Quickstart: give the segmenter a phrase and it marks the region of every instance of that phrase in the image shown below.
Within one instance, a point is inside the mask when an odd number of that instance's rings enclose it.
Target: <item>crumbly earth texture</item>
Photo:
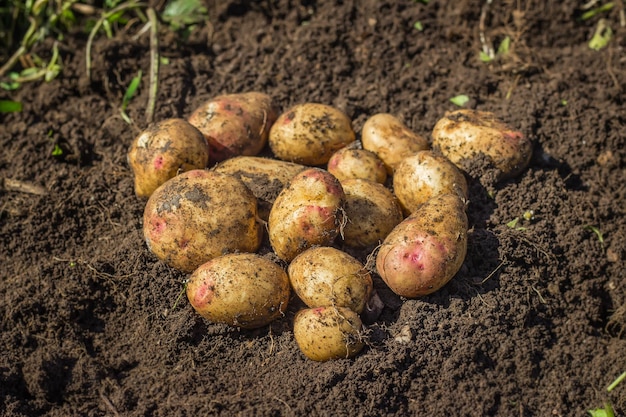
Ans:
[[[301,415],[370,416],[442,415],[467,416],[581,416],[609,401],[618,415],[626,414],[626,381],[609,393],[605,388],[626,369],[626,177],[626,89],[625,28],[620,27],[620,1],[609,11],[582,21],[579,1],[539,2],[431,1],[298,1],[276,0],[208,2],[210,21],[184,42],[162,29],[159,48],[170,63],[161,66],[156,118],[188,117],[198,105],[219,94],[252,91],[267,92],[283,110],[303,101],[334,105],[352,118],[357,134],[368,116],[384,111],[398,116],[414,131],[428,137],[438,118],[458,107],[448,99],[464,93],[470,99],[465,107],[491,111],[533,139],[535,146],[529,168],[516,178],[486,187],[470,177],[468,253],[460,272],[441,290],[422,299],[404,300],[392,294],[374,273],[374,287],[385,305],[378,320],[366,328],[367,345],[355,358],[319,363],[306,359],[298,349],[292,331],[293,318],[302,304],[293,299],[285,315],[264,329],[244,330],[206,322],[180,295],[187,275],[166,266],[147,251],[142,235],[143,202],[136,198],[126,155],[132,139],[145,127],[148,76],[126,110],[136,125],[128,126],[118,114],[124,91],[139,69],[149,74],[149,34],[133,37],[141,28],[132,26],[112,39],[100,35],[94,43],[92,82],[84,73],[86,34],[70,34],[58,45],[64,67],[61,76],[46,84],[24,84],[17,92],[1,92],[0,98],[23,102],[21,113],[0,114],[0,263],[0,413],[4,416],[69,416]],[[601,17],[614,29],[608,47],[596,52],[587,46]],[[496,48],[507,35],[511,40],[509,51],[486,63],[478,58],[483,46]],[[46,190],[43,196],[15,186],[15,181]],[[34,51],[47,60],[51,42]],[[348,250],[364,263],[369,253]],[[271,252],[266,239],[261,253]]]

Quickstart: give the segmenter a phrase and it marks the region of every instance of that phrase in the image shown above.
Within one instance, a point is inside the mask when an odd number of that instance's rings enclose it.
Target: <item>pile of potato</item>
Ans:
[[[355,356],[364,346],[362,314],[372,311],[378,300],[373,290],[372,274],[377,274],[397,294],[410,299],[430,294],[445,285],[459,271],[467,252],[468,220],[465,211],[468,200],[468,187],[462,167],[469,160],[486,159],[504,179],[520,173],[529,163],[532,147],[530,140],[501,122],[491,113],[463,110],[447,114],[434,126],[431,151],[428,141],[410,130],[391,114],[376,114],[366,121],[358,138],[350,119],[338,109],[322,104],[303,102],[280,114],[269,95],[252,92],[215,97],[195,111],[188,120],[170,119],[152,125],[135,139],[127,156],[134,173],[136,196],[148,198],[144,213],[143,230],[147,246],[161,261],[190,274],[186,290],[191,306],[209,321],[247,328],[262,327],[284,314],[293,291],[307,307],[294,316],[294,337],[305,356],[318,361]],[[370,254],[376,265],[368,267],[340,248],[355,248]],[[257,254],[266,233],[275,256]],[[273,157],[256,156],[266,149]]]

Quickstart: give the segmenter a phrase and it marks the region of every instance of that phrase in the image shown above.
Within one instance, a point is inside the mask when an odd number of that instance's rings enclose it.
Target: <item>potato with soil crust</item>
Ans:
[[[345,194],[338,180],[325,170],[318,168],[310,168],[301,172],[292,179],[287,187],[283,189],[276,199],[269,214],[268,229],[270,244],[279,258],[288,262],[300,253],[312,246],[325,246],[331,244],[339,233],[344,221],[343,207],[345,199]]]
[[[191,275],[186,288],[186,294],[192,306],[201,316],[214,323],[223,323],[248,329],[262,327],[284,314],[290,298],[290,286],[287,274],[280,266],[270,260],[256,254],[246,253],[224,255],[213,259],[198,267]]]
[[[532,153],[532,142],[520,132],[499,120],[494,113],[465,109],[448,113],[437,122],[433,130],[433,146],[460,168],[466,170],[473,162],[484,165],[480,160],[481,156],[486,157],[488,166],[479,168],[486,169],[496,169],[495,179],[498,181],[516,176],[528,166]]]
[[[346,198],[344,208],[347,220],[343,230],[343,238],[346,245],[351,247],[362,248],[378,244],[383,241],[393,228],[403,220],[402,210],[396,198],[391,191],[381,184],[361,179],[349,179],[341,182]]]
[[[156,190],[146,204],[143,219],[143,232],[149,249],[161,260],[173,267],[186,272],[191,272],[200,265],[218,256],[231,252],[255,252],[260,246],[263,230],[257,219],[257,201],[251,191],[239,180],[229,175],[205,170],[191,170],[169,180]]]
[[[347,308],[329,306],[300,310],[296,315],[294,321],[294,337],[302,353],[310,359],[317,361],[327,361],[332,359],[351,358],[360,352],[364,346],[362,331],[362,322],[358,314]]]
[[[415,154],[416,152],[429,149],[428,141],[423,137],[410,130],[406,125],[393,115],[385,113],[380,113],[370,117],[363,125],[361,139],[364,149],[368,150],[376,154],[384,163],[388,174],[392,175],[395,168],[405,157]]]
[[[387,176],[387,172],[383,162],[376,154],[364,149],[359,149],[348,146],[339,150],[333,154],[328,162],[327,170],[341,181],[348,179],[355,178],[364,179],[380,183],[385,183]]]
[[[331,247],[315,247],[305,251],[294,258],[288,268],[288,274],[292,287],[301,300],[310,308],[329,306],[346,307],[358,313],[362,312],[371,295],[373,287],[372,278],[361,262],[341,250]]]
[[[294,106],[279,116],[271,128],[269,136],[269,145],[276,158],[283,160],[311,166],[317,166],[326,164],[334,152],[355,141],[355,134],[353,130],[351,120],[341,111],[331,106],[317,103],[302,103]]]
[[[468,220],[464,210],[464,203],[458,196],[451,194],[442,194],[427,201],[401,223],[393,229],[381,245],[376,258],[376,267],[379,274],[392,291],[403,297],[413,298],[431,294],[445,285],[458,271],[463,263],[467,250],[467,236]]]
[[[209,161],[209,149],[207,141],[198,129],[183,119],[171,118],[151,125],[134,139],[128,154],[128,162],[134,174],[134,187],[137,197],[147,198],[162,184],[179,173],[195,169],[202,169],[206,167]]]
[[[270,128],[278,115],[278,111],[273,102],[272,98],[266,94],[258,92],[247,92],[249,93],[231,94],[218,96],[210,100],[195,110],[189,118],[189,122],[200,130],[209,143],[211,162],[218,162],[238,155],[257,155],[266,146]]]
[[[409,215],[432,197],[442,194],[456,194],[464,200],[468,199],[468,187],[464,174],[448,159],[431,151],[422,151],[406,158],[397,166],[393,176],[393,185],[394,193],[400,203],[405,215]]]

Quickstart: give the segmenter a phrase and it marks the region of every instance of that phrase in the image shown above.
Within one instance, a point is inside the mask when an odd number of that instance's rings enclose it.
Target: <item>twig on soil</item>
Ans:
[[[112,412],[114,416],[119,417],[119,414],[117,410],[112,403],[108,398],[108,397],[101,392],[100,395],[100,397],[109,410]]]
[[[38,195],[42,195],[42,196],[47,194],[47,190],[40,186],[35,185],[20,181],[15,180],[8,178],[0,178],[0,188],[9,191],[13,191],[31,194]]]
[[[149,98],[146,110],[146,123],[152,123],[156,104],[156,98],[158,91],[159,63],[160,59],[158,48],[159,48],[158,37],[158,20],[154,10],[151,6],[147,11],[147,15],[150,22],[150,65]]]
[[[489,7],[493,0],[486,0],[482,7],[481,12],[479,24],[479,37],[482,47],[483,52],[490,58],[493,59],[495,55],[493,47],[489,45],[487,38],[485,34],[485,22],[487,15]]]

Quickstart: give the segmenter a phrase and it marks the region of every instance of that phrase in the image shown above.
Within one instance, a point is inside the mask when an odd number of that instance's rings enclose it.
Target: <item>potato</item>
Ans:
[[[341,181],[352,178],[364,179],[380,183],[385,183],[387,176],[387,172],[383,162],[376,154],[364,149],[356,149],[348,146],[339,150],[332,155],[327,166],[328,171]]]
[[[405,214],[408,215],[417,209],[429,199],[440,194],[456,194],[464,200],[468,199],[468,188],[466,180],[462,172],[451,162],[445,157],[435,154],[431,151],[422,151],[406,158],[396,166],[393,177],[394,192]]]
[[[305,166],[280,160],[251,156],[240,156],[223,161],[213,168],[215,171],[232,175],[242,180],[257,198],[258,202],[259,217],[265,221],[268,220],[270,210],[277,196],[295,175],[307,168]]]
[[[492,165],[498,171],[495,176],[497,181],[513,177],[525,169],[529,163],[532,155],[532,142],[520,132],[500,121],[493,113],[473,110],[465,109],[448,113],[437,122],[433,130],[433,146],[460,168],[467,170],[472,163],[478,163],[483,169],[491,166],[483,167],[479,157],[484,156],[488,159],[486,165]]]
[[[308,248],[316,245],[325,246],[331,244],[339,233],[344,221],[343,207],[345,199],[345,194],[338,180],[325,170],[318,168],[310,168],[301,172],[292,179],[287,187],[283,189],[276,199],[270,211],[268,222],[268,228],[270,244],[279,258],[288,262]]]
[[[385,113],[381,113],[372,116],[363,124],[361,139],[364,149],[368,150],[374,153],[384,162],[388,175],[392,175],[396,165],[405,157],[410,156],[419,151],[430,149],[426,139],[410,130],[406,125],[393,115]]]
[[[362,312],[371,295],[373,284],[371,276],[362,264],[357,259],[338,249],[331,247],[315,247],[305,251],[294,258],[288,268],[288,275],[293,289],[303,302],[310,308],[327,306],[346,307],[358,313]]]
[[[343,237],[345,244],[351,247],[364,248],[372,245],[376,245],[386,238],[393,228],[403,220],[403,215],[399,204],[392,192],[381,184],[361,179],[348,179],[341,182],[346,198],[344,209],[348,220],[343,230]]]
[[[445,285],[459,270],[464,260],[467,249],[467,236],[468,220],[464,210],[464,202],[455,194],[442,194],[429,200],[393,229],[381,245],[376,257],[376,267],[379,274],[392,291],[401,296],[411,298],[423,296],[436,291]]]
[[[214,323],[223,323],[248,329],[265,326],[283,314],[287,307],[290,296],[290,286],[287,274],[278,264],[256,254],[246,253],[238,253],[221,256],[208,261],[196,269],[189,278],[186,289],[187,296],[192,306],[201,316]]]
[[[234,251],[253,252],[260,246],[263,229],[257,221],[257,201],[249,189],[239,180],[229,175],[203,170],[191,170],[168,180],[151,195],[145,207],[143,219],[143,231],[148,247],[160,260],[182,271],[191,272],[200,265],[218,256]]]
[[[315,103],[302,103],[294,106],[287,111],[280,115],[272,127],[269,134],[269,146],[276,157],[282,160],[313,166],[326,164],[334,152],[355,141],[355,134],[352,128],[351,120],[343,113],[337,109],[327,105]]]
[[[183,119],[172,118],[151,125],[134,139],[128,154],[128,162],[134,174],[134,187],[137,197],[147,198],[162,184],[179,173],[195,169],[202,169],[206,167],[209,161],[209,149],[206,139],[196,128]]]
[[[259,92],[250,92],[246,93],[222,95],[211,99],[194,111],[188,119],[190,123],[198,128],[206,138],[210,147],[210,158],[212,162],[218,162],[238,155],[257,155],[266,145],[270,128],[276,119],[278,112],[270,96]]]
[[[358,314],[347,308],[329,306],[302,310],[297,313],[294,320],[294,337],[302,353],[310,359],[317,361],[327,361],[332,359],[351,358],[360,352],[364,346],[362,335],[362,323]]]

